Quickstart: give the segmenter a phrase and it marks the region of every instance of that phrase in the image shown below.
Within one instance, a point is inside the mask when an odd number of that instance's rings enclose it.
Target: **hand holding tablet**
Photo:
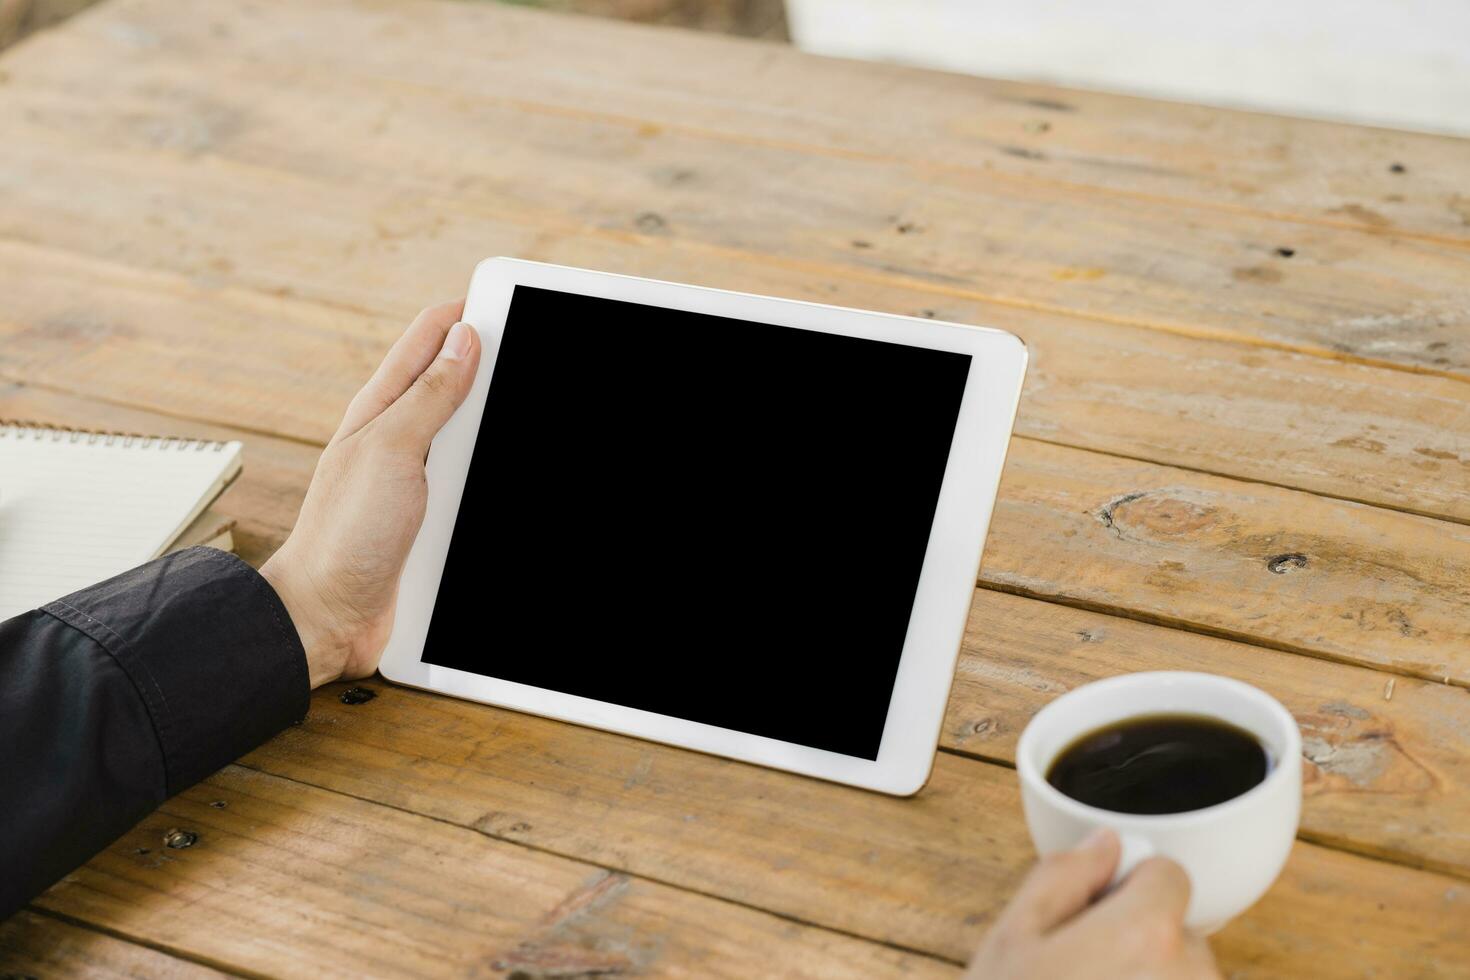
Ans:
[[[928,777],[1027,358],[1016,337],[997,331],[493,258],[476,270],[463,317],[480,333],[484,354],[470,395],[436,438],[428,459],[428,512],[405,569],[382,673],[392,681],[892,793],[915,793]]]

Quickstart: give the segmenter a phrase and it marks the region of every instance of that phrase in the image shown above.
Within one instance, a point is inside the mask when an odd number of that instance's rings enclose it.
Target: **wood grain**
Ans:
[[[878,63],[814,58],[786,47],[561,18],[479,3],[470,9],[439,3],[316,2],[307,11],[280,0],[254,14],[236,13],[222,32],[205,18],[173,16],[167,4],[154,0],[118,9],[103,30],[120,26],[143,30],[147,43],[170,54],[216,52],[261,61],[328,59],[333,72],[362,70],[415,85],[511,94],[530,111],[630,120],[743,143],[785,144],[812,155],[916,161],[930,171],[977,171],[1014,181],[1019,191],[1042,181],[1147,198],[1182,199],[1227,210],[1384,232],[1470,240],[1462,140],[924,71]],[[287,33],[270,27],[287,4],[296,30]]]
[[[675,234],[710,247],[841,266],[957,296],[1149,326],[1189,336],[1221,337],[1470,377],[1470,349],[1464,333],[1470,248],[1320,225],[1273,228],[1271,219],[1114,196],[1042,182],[1020,192],[983,174],[926,174],[911,164],[823,157],[778,145],[739,146],[677,131],[648,132],[629,122],[528,113],[510,91],[409,87],[364,68],[356,50],[341,70],[325,68],[347,52],[233,61],[221,50],[202,58],[157,54],[111,83],[130,112],[96,108],[83,89],[68,99],[30,65],[82,60],[102,67],[125,55],[114,40],[110,49],[17,54],[7,98],[16,101],[15,139],[54,159],[81,151],[93,165],[128,147],[167,159],[143,185],[167,180],[171,170],[224,159],[328,183],[361,182],[418,198],[436,218],[519,215],[528,224]],[[55,245],[68,226],[34,221],[12,234]],[[218,75],[206,100],[184,81]],[[259,30],[277,35],[287,22],[245,19]],[[459,133],[452,155],[437,149],[443,132]],[[48,188],[22,185],[26,197],[43,197]],[[62,40],[78,46],[87,35],[73,32]],[[1288,261],[1276,252],[1285,242],[1295,253]],[[66,150],[44,149],[47,138],[61,141]]]
[[[1305,728],[1309,764],[1303,829],[1308,839],[1470,877],[1470,839],[1460,829],[1470,823],[1470,690],[1396,676],[1391,698],[1384,701],[1389,675],[985,590],[977,591],[945,727],[945,747],[1009,764],[1020,728],[1042,704],[1078,684],[1112,674],[1143,669],[1194,669],[1226,674],[1263,687],[1285,702]],[[276,548],[289,528],[315,462],[315,447],[109,406],[71,396],[13,385],[0,388],[0,417],[36,417],[67,425],[104,425],[129,431],[166,431],[212,438],[241,438],[246,444],[246,467],[240,479],[217,507],[240,521],[241,554],[258,564]]]
[[[471,6],[400,0],[184,5],[174,0],[117,0],[0,59],[0,379],[0,414],[136,430],[244,436],[247,474],[221,503],[260,562],[289,529],[320,443],[357,385],[418,305],[459,291],[472,261],[494,252],[1017,329],[1032,345],[1032,376],[996,519],[934,779],[915,800],[897,800],[393,687],[354,707],[319,691],[309,720],[175,802],[43,898],[44,908],[201,961],[269,973],[356,974],[622,972],[727,975],[940,973],[965,957],[1030,861],[1009,762],[1015,734],[1041,703],[1086,679],[1144,667],[1194,667],[1245,678],[1279,695],[1303,724],[1309,765],[1303,835],[1282,882],[1216,942],[1231,976],[1470,974],[1467,819],[1470,399],[1464,143],[811,59],[781,50]],[[195,849],[159,849],[162,831],[187,824],[204,835]]]
[[[1077,605],[1100,607],[1166,623],[1463,686],[1470,684],[1470,528],[1272,487],[1018,439],[1013,442],[986,547],[982,584]],[[334,411],[316,423],[324,437],[337,422]]]
[[[378,696],[365,704],[343,705],[334,686],[317,692],[307,721],[248,756],[242,764],[577,858],[951,959],[964,958],[1032,861],[1012,770],[945,753],[938,757],[929,785],[914,799],[893,798],[387,685],[371,684]],[[1325,975],[1398,974],[1431,951],[1452,963],[1470,961],[1470,888],[1464,880],[1397,867],[1299,842],[1278,892],[1223,933],[1215,945],[1227,971],[1246,970],[1245,976],[1297,976],[1313,965]],[[1307,915],[1332,914],[1362,931],[1293,928],[1298,902]]]
[[[1014,765],[1016,739],[1033,714],[1052,699],[1077,686],[1117,674],[1148,670],[1196,670],[1237,678],[1273,694],[1292,712],[1303,730],[1305,772],[1302,838],[1470,878],[1470,733],[1470,690],[1327,662],[983,589],[976,591],[941,740],[947,749]]]
[[[986,547],[980,580],[986,585],[1080,605],[1128,611],[1130,615],[1345,662],[1370,665],[1463,686],[1470,684],[1470,527],[1295,492],[1018,439],[1012,445]]]
[[[29,911],[21,911],[0,922],[0,975],[14,979],[59,977],[78,978],[132,978],[136,980],[206,980],[228,976],[207,967],[97,932]]]
[[[1388,678],[1382,674],[983,590],[977,592],[944,734],[945,747],[1009,763],[1018,731],[1036,708],[1079,683],[1134,669],[1199,669],[1239,677],[1280,697],[1304,724],[1308,765],[1302,834],[1310,840],[1470,876],[1470,840],[1460,831],[1470,817],[1468,692],[1459,688],[1395,677],[1392,697],[1384,701]],[[427,716],[416,721],[393,718],[364,739],[360,715],[325,699],[304,733],[289,733],[250,761],[278,767],[282,755],[292,763],[279,772],[368,796],[356,779],[396,784],[400,776],[359,770],[353,752],[376,757],[403,724],[442,732],[442,742],[399,749],[405,769],[426,769],[428,761],[408,762],[416,749],[428,760],[464,762],[466,749],[450,747],[455,740],[483,748],[484,738],[501,739],[513,714],[486,720],[475,706],[428,697],[409,714]],[[288,523],[315,455],[313,447],[264,440],[252,434],[127,412],[69,396],[12,386],[0,390],[0,414],[42,417],[69,424],[93,424],[106,415],[117,428],[244,438],[249,463],[241,480],[220,502],[221,510],[248,514],[268,528]],[[502,766],[495,793],[521,800],[516,807],[475,825],[500,834],[522,823],[551,829],[550,845],[562,848],[587,811],[578,801],[586,791],[579,766],[553,780],[591,733],[546,723],[546,730],[524,747],[502,742],[486,763]],[[435,779],[463,784],[467,776],[427,769],[423,787],[386,801],[415,811],[439,794],[428,788]],[[794,809],[809,813],[848,811],[849,804],[822,800],[822,794],[846,793],[835,787],[818,787]],[[978,859],[995,849],[1027,848],[1024,838],[1002,839],[992,837],[954,845]],[[942,814],[915,825],[913,849],[943,853],[932,821],[945,822]],[[707,759],[706,781],[721,782],[728,772],[760,771]],[[606,793],[612,797],[640,763],[635,759],[613,769]],[[747,844],[715,838],[709,864],[726,848],[743,853]],[[907,851],[900,839],[884,865],[904,868]],[[327,738],[364,742],[348,749],[318,743],[317,725]],[[675,780],[697,796],[705,783],[683,773]],[[523,791],[526,786],[549,787],[544,804]],[[851,882],[824,881],[819,890],[841,893]],[[254,465],[261,447],[275,455],[270,465]],[[799,891],[788,899],[793,910],[811,900]],[[927,915],[915,913],[908,927],[921,932]],[[896,829],[909,818],[872,817]],[[384,698],[421,696],[388,688]],[[763,786],[748,788],[753,797],[771,796]],[[616,851],[626,859],[632,845],[625,841]],[[920,875],[911,886],[916,894],[926,888]],[[882,803],[882,798],[857,793],[858,800]],[[609,854],[597,850],[591,859],[610,862]],[[558,732],[571,743],[548,740]],[[448,711],[450,724],[433,720]]]
[[[1390,678],[1378,671],[1340,665],[982,589],[975,598],[946,722],[943,745],[951,749],[1006,763],[1013,761],[1014,741],[1025,722],[1043,703],[1081,683],[1137,669],[1194,669],[1234,676],[1267,690],[1288,705],[1305,729],[1309,763],[1303,830],[1308,839],[1470,877],[1470,839],[1462,831],[1470,817],[1470,690],[1397,676],[1389,699],[1383,698]],[[0,387],[0,417],[42,418],[62,425],[104,425],[128,431],[165,431],[211,438],[241,438],[246,444],[246,469],[216,509],[235,518],[243,556],[259,565],[284,540],[315,462],[315,447],[101,404],[72,396],[11,385]]]
[[[37,906],[80,919],[103,922],[120,934],[212,961],[242,964],[259,974],[335,977],[440,975],[569,977],[614,974],[743,978],[765,972],[774,964],[793,977],[951,976],[956,968],[929,958],[805,926],[770,914],[493,839],[485,834],[232,766],[165,804],[97,858],[38,898]],[[198,842],[183,850],[163,846],[170,828],[196,833]]]
[[[1258,639],[1299,625],[1300,618],[1321,615],[1321,594],[1372,594],[1396,599],[1388,607],[1362,598],[1332,608],[1354,613],[1334,635],[1353,657],[1396,663],[1410,651],[1456,650],[1455,560],[1461,549],[1432,522],[1385,512],[1369,512],[1379,532],[1356,506],[1119,460],[1111,460],[1018,439],[1011,454],[981,577],[988,584],[1043,593],[1071,602],[1116,606],[1136,615],[1174,616],[1188,610],[1201,629],[1248,627]],[[241,521],[242,554],[260,561],[285,537],[315,461],[315,448],[221,428],[184,424],[138,412],[126,414],[85,400],[13,386],[0,392],[0,416],[37,417],[68,425],[106,425],[137,431],[163,430],[246,441],[247,467],[238,486],[221,500],[219,510]],[[1439,866],[1470,867],[1470,852],[1457,841],[1445,852],[1430,852],[1400,815],[1378,826],[1370,816],[1350,822],[1353,805],[1324,823],[1319,833],[1372,853],[1393,852],[1409,860]],[[1289,510],[1303,526],[1340,529],[1330,550],[1316,545],[1304,552],[1261,550],[1252,526],[1274,527],[1272,513]],[[1372,677],[1371,686],[1381,687],[1387,678],[1326,665],[1302,664],[1301,691],[1336,690],[1350,678]],[[1452,755],[1434,763],[1435,780],[1448,778],[1444,769],[1470,736],[1437,728],[1426,737],[1400,743],[1413,758],[1443,741]],[[1099,515],[1112,500],[1153,489],[1156,496],[1137,529],[1130,524],[1129,510],[1146,497],[1112,509],[1109,526]],[[1054,695],[1069,686],[1047,650],[1031,655],[1032,669],[1052,677],[1044,690]],[[1390,566],[1407,568],[1442,545],[1450,551],[1426,565],[1440,576],[1438,586],[1426,571],[1408,579],[1388,573]],[[1435,824],[1448,829],[1466,817],[1457,791],[1444,811],[1431,808]],[[1038,605],[1037,623],[1068,623],[1087,614]],[[1426,710],[1425,717],[1453,719],[1465,711],[1453,700]],[[1216,600],[1220,581],[1234,603],[1255,602],[1224,617]],[[1283,672],[1300,659],[1252,651]],[[1381,720],[1361,725],[1343,723],[1346,733],[1382,731]],[[1272,556],[1302,553],[1303,568],[1290,558],[1271,571]],[[1314,724],[1314,705],[1299,698],[1303,723]],[[1196,580],[1170,563],[1203,569]],[[1416,622],[1438,623],[1415,637]],[[1184,637],[1177,642],[1210,645],[1210,641]],[[1300,541],[1282,540],[1280,549],[1302,546]],[[1200,519],[1208,507],[1217,515],[1213,522]],[[1404,678],[1402,691],[1419,690]],[[1445,697],[1470,696],[1457,688]],[[1443,676],[1438,662],[1428,676]],[[1025,704],[1025,717],[1041,704]],[[1000,636],[1022,628],[1014,622]]]
[[[1470,501],[1457,474],[1470,469],[1470,389],[1464,383],[1225,343],[1175,337],[1148,330],[1009,308],[817,269],[732,256],[720,261],[665,240],[634,244],[608,237],[570,237],[538,247],[531,232],[504,227],[493,233],[507,252],[749,291],[1007,327],[1026,338],[1033,358],[1016,431],[1039,438],[1470,522]],[[188,205],[192,221],[208,221],[192,253],[179,252],[184,231],[148,239],[159,247],[135,259],[147,263],[184,263],[186,274],[169,273],[16,242],[0,242],[0,255],[14,279],[0,318],[0,373],[177,414],[199,415],[305,439],[324,439],[356,385],[424,297],[453,294],[480,253],[468,228],[440,229],[404,256],[364,218],[372,206],[343,207],[335,226],[314,239],[305,233],[257,252],[233,215],[267,213],[274,184],[268,183],[228,204],[202,184],[190,190],[213,203]],[[211,378],[208,386],[160,383],[158,367],[184,363]],[[347,304],[368,300],[352,286],[381,292],[371,300],[397,315],[358,313]],[[328,271],[319,261],[342,242],[352,243],[353,258]],[[297,383],[296,366],[313,376],[310,386]],[[424,276],[427,286],[402,273],[405,266]],[[300,298],[302,291],[324,294],[320,303]],[[230,193],[241,194],[248,182],[232,181]]]

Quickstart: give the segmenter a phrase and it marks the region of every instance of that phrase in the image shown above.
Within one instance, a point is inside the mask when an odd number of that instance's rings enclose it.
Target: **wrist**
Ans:
[[[346,640],[327,609],[319,590],[312,586],[310,576],[299,563],[293,561],[283,548],[260,568],[260,574],[274,590],[285,607],[305,652],[311,689],[341,678],[350,655],[351,643]]]

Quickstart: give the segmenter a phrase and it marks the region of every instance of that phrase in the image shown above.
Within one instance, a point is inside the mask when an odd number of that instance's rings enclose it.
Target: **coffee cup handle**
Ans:
[[[1108,886],[1109,891],[1116,888],[1133,870],[1138,864],[1157,853],[1156,849],[1150,841],[1137,835],[1123,833],[1119,835],[1121,850],[1117,867]]]

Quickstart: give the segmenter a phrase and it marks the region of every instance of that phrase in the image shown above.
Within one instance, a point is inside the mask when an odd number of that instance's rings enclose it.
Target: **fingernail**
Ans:
[[[471,340],[470,335],[471,328],[466,322],[458,321],[450,328],[438,357],[449,360],[458,360],[463,358],[468,352]]]
[[[1107,828],[1099,827],[1088,834],[1078,846],[1078,850],[1094,850],[1100,848],[1109,837],[1112,836],[1112,831]]]

